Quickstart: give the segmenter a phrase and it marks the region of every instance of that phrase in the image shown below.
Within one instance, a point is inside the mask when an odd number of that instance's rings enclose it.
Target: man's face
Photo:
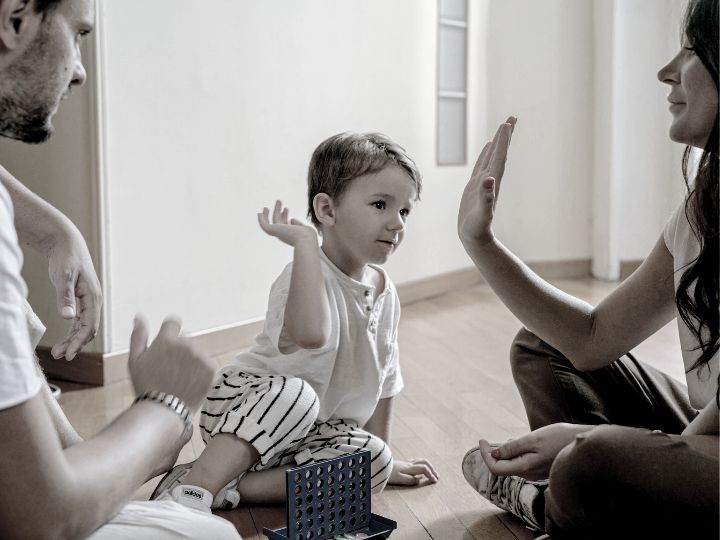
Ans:
[[[81,59],[80,46],[81,38],[92,30],[94,23],[94,0],[62,0],[56,8],[48,12],[38,26],[34,37],[1,76],[3,78],[0,95],[0,135],[31,143],[38,143],[47,140],[53,133],[52,117],[56,112],[62,98],[68,94],[73,85],[82,85],[87,78]],[[41,18],[41,14],[27,15]]]

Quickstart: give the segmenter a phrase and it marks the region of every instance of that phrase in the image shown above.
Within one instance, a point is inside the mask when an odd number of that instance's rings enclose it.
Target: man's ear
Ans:
[[[0,0],[0,48],[7,50],[14,50],[24,42],[29,39],[39,25],[42,19],[42,14],[36,12],[34,6],[34,0]]]
[[[321,224],[331,226],[335,223],[335,211],[333,198],[325,193],[318,193],[313,199],[313,209],[316,217]]]

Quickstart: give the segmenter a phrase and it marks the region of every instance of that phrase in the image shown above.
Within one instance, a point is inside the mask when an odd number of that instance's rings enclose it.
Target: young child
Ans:
[[[316,229],[288,217],[288,210],[277,200],[271,220],[267,207],[257,216],[262,230],[294,248],[293,259],[272,286],[264,328],[251,351],[240,354],[233,364],[221,370],[203,408],[199,427],[207,446],[196,462],[177,466],[164,477],[151,498],[169,498],[198,509],[233,508],[241,502],[284,502],[286,468],[364,450],[371,451],[371,489],[377,494],[389,483],[415,485],[424,477],[434,483],[438,478],[431,464],[422,458],[408,462],[393,459],[389,446],[392,399],[403,388],[397,341],[400,306],[396,289],[381,266],[403,241],[406,222],[421,192],[421,176],[414,162],[400,146],[378,133],[342,133],[326,139],[313,153],[308,172],[308,214],[323,239],[319,248]]]

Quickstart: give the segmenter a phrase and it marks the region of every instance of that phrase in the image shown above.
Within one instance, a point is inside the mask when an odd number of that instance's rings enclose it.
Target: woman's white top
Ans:
[[[694,408],[703,409],[716,396],[719,367],[719,356],[717,352],[711,359],[709,364],[688,372],[690,368],[700,356],[701,352],[698,342],[688,326],[683,322],[676,308],[676,317],[690,400]],[[685,213],[685,201],[683,201],[675,211],[664,229],[664,241],[673,258],[674,286],[676,292],[681,278],[689,265],[696,259],[700,251],[699,243],[691,228]],[[692,298],[694,288],[693,283],[688,292]]]

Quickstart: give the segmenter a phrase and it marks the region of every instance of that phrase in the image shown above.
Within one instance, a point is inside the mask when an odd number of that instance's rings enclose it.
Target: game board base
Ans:
[[[361,528],[351,532],[340,534],[352,534],[363,533],[367,534],[366,540],[379,539],[388,539],[393,530],[397,529],[397,523],[393,520],[371,513],[371,517],[369,527]],[[287,527],[274,530],[263,528],[263,533],[271,540],[296,540],[294,539],[289,539],[287,535]],[[313,540],[330,540],[334,538],[335,534],[331,534],[322,538],[318,538]],[[303,540],[305,540],[305,536],[302,536]]]

